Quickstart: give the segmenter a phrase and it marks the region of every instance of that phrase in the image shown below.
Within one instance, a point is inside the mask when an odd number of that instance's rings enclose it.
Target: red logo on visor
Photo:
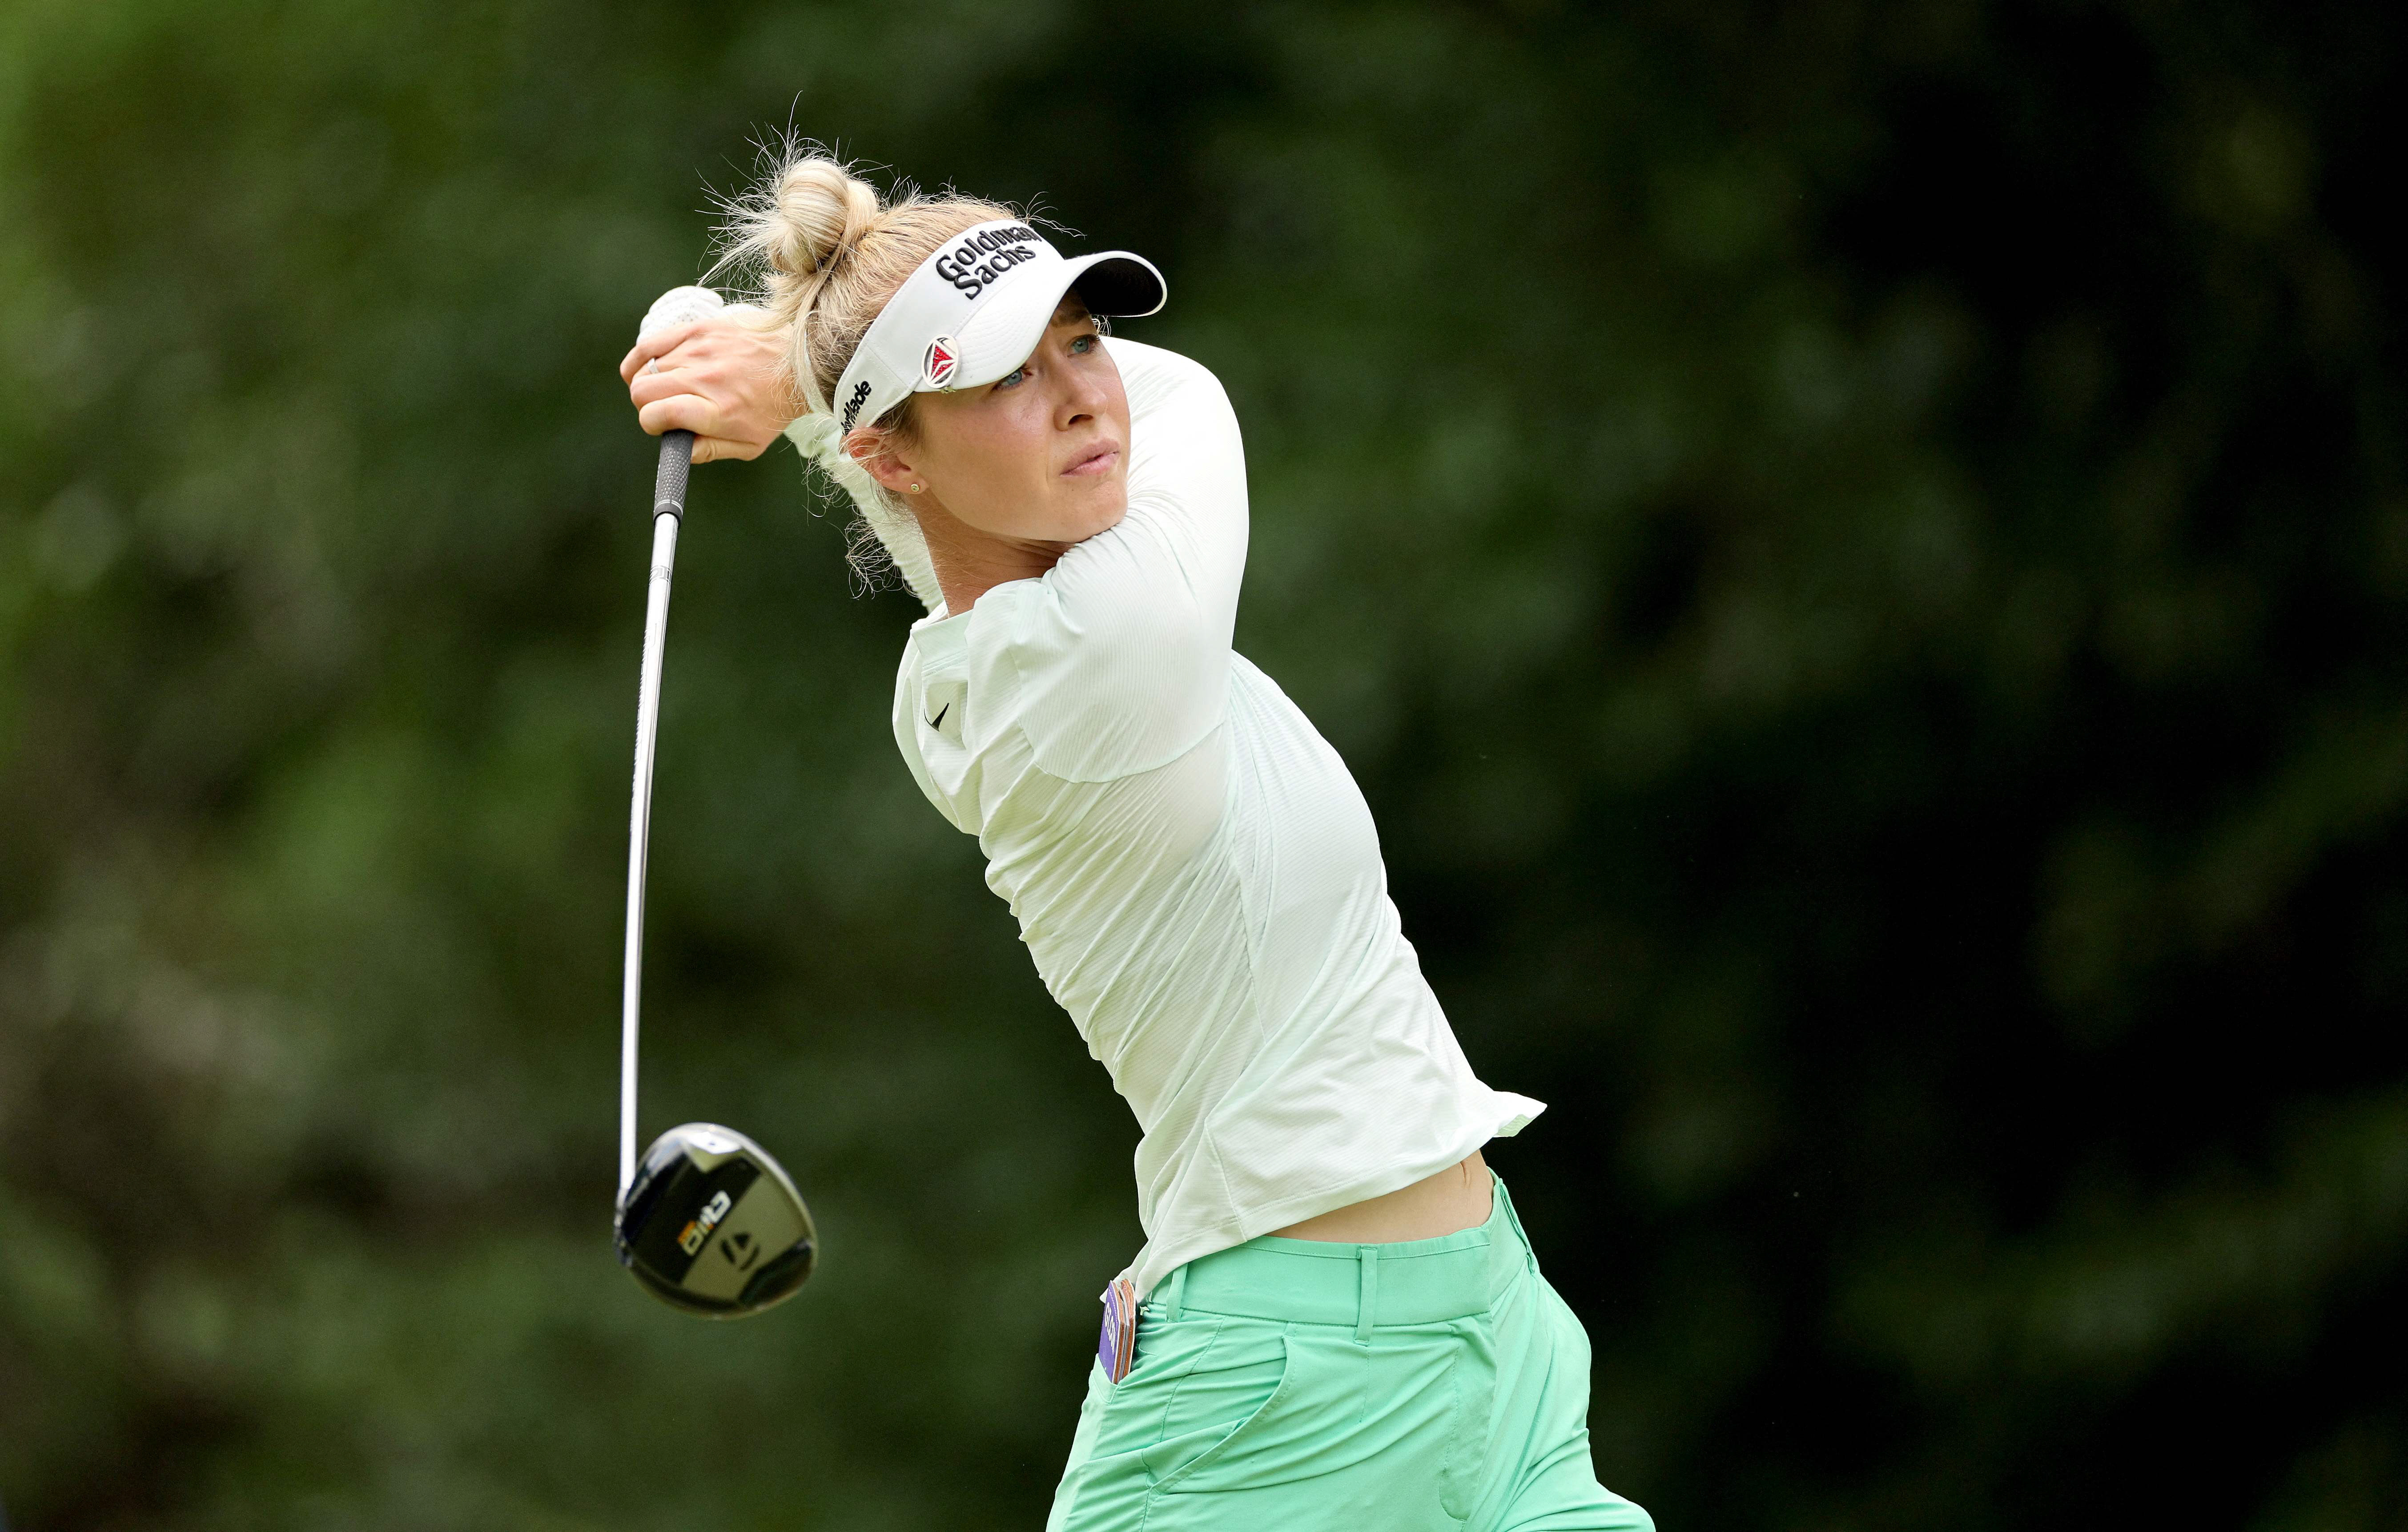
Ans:
[[[957,370],[959,360],[958,344],[951,336],[938,338],[930,342],[924,356],[924,371],[926,386],[940,389],[948,389]]]

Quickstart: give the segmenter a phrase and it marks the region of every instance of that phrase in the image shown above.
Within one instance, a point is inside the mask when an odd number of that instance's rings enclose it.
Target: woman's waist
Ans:
[[[1317,1215],[1271,1232],[1267,1237],[1313,1242],[1366,1244],[1409,1242],[1437,1238],[1487,1223],[1493,1213],[1492,1178],[1482,1153],[1476,1149],[1463,1161],[1399,1189]]]
[[[1403,1241],[1342,1242],[1268,1235],[1193,1260],[1169,1274],[1149,1297],[1148,1310],[1161,1316],[1182,1311],[1243,1316],[1288,1322],[1365,1326],[1440,1322],[1486,1312],[1534,1263],[1503,1184],[1483,1167],[1476,1178],[1487,1214],[1481,1221],[1445,1235]]]

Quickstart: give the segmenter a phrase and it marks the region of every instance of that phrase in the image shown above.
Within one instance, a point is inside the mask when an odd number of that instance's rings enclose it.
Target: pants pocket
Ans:
[[[1282,1338],[1276,1380],[1258,1357],[1248,1379],[1258,1404],[1242,1417],[1181,1442],[1148,1498],[1147,1532],[1219,1532],[1231,1526],[1316,1529],[1346,1525],[1393,1532],[1458,1532],[1465,1519],[1455,1509],[1472,1499],[1477,1462],[1456,1466],[1466,1414],[1485,1414],[1484,1394],[1463,1363],[1464,1337],[1455,1325],[1383,1329],[1368,1348],[1346,1331],[1310,1325],[1290,1327]]]
[[[1448,1373],[1454,1409],[1451,1436],[1439,1486],[1440,1505],[1448,1515],[1458,1521],[1468,1519],[1474,1508],[1487,1463],[1490,1433],[1495,1411],[1497,1366],[1494,1341],[1484,1320],[1464,1320],[1455,1326],[1456,1340]]]
[[[1224,1325],[1204,1353],[1187,1369],[1163,1419],[1160,1438],[1144,1453],[1145,1468],[1157,1493],[1185,1493],[1198,1475],[1243,1446],[1247,1437],[1268,1418],[1289,1392],[1292,1380],[1289,1338],[1283,1327],[1240,1322]]]

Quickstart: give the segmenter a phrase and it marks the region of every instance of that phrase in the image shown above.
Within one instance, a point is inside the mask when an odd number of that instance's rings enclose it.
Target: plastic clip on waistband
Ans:
[[[1109,1380],[1117,1385],[1133,1367],[1138,1313],[1138,1301],[1133,1283],[1125,1278],[1113,1279],[1101,1297],[1104,1310],[1096,1357]]]

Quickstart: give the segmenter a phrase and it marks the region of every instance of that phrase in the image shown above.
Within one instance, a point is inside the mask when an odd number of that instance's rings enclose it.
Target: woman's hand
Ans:
[[[778,383],[783,349],[779,337],[756,328],[741,315],[724,316],[668,328],[642,338],[621,363],[620,372],[638,411],[640,426],[651,435],[680,427],[695,432],[694,462],[756,458],[802,410]]]

